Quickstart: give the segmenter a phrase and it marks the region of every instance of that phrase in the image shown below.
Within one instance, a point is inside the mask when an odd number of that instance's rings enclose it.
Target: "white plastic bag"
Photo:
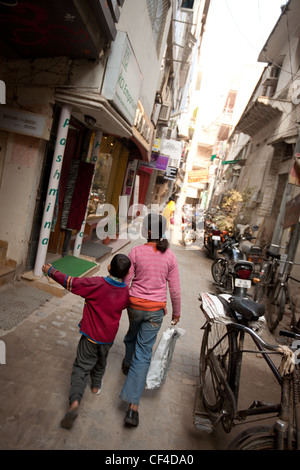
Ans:
[[[169,328],[163,333],[159,342],[152,357],[146,380],[146,388],[153,389],[158,387],[163,384],[166,379],[170,366],[175,346],[177,339],[181,337],[186,331],[177,327],[172,327],[174,328]]]

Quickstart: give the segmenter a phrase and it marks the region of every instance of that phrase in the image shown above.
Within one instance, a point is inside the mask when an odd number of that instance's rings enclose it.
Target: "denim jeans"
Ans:
[[[128,308],[128,315],[130,324],[129,329],[123,340],[126,348],[124,364],[130,366],[126,381],[121,392],[120,397],[122,400],[138,405],[145,385],[148,370],[150,365],[152,354],[152,349],[164,317],[164,309],[151,312]]]

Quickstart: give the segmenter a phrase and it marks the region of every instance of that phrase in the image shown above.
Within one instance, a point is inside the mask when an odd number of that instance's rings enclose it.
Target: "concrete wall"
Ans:
[[[28,242],[31,232],[33,213],[35,206],[37,187],[38,187],[43,160],[45,141],[33,137],[10,133],[1,132],[1,142],[6,142],[6,152],[1,181],[0,192],[0,240],[8,242],[7,259],[12,260],[21,268],[26,259],[28,247]]]
[[[46,140],[10,132],[0,131],[0,153],[1,157],[0,180],[0,241],[8,243],[6,258],[21,271],[25,263],[28,249],[28,241],[30,237],[37,193],[44,156]],[[29,82],[30,66],[29,60],[18,63],[12,60],[7,64],[1,60],[0,65],[0,73],[7,85],[6,89],[7,93],[6,102],[7,106],[17,108],[34,113],[46,116],[47,139],[49,137],[52,124],[52,120],[54,97],[54,91],[51,87],[17,85],[18,81]],[[32,84],[35,80],[34,67],[31,63]]]

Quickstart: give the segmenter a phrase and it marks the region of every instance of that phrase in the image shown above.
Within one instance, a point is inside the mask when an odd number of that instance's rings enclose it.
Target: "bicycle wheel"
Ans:
[[[205,406],[211,412],[225,412],[222,418],[222,423],[225,431],[229,432],[232,426],[233,422],[232,410],[226,394],[224,383],[215,369],[210,359],[209,351],[212,351],[218,363],[220,369],[224,375],[225,380],[228,382],[229,386],[234,382],[234,374],[236,370],[237,354],[237,338],[235,334],[229,330],[227,325],[214,323],[206,326],[203,337],[201,346],[199,368],[200,387],[202,392],[202,399]]]
[[[272,265],[272,269],[270,271],[269,277],[267,281],[266,292],[267,297],[270,299],[272,299],[274,295],[277,283],[278,283],[278,275],[279,277],[278,266],[277,268]]]
[[[212,276],[214,280],[217,284],[221,284],[222,280],[223,277],[226,271],[226,260],[222,258],[217,258],[213,263],[211,267],[211,270]]]
[[[260,282],[256,283],[254,289],[254,300],[257,302],[261,302],[265,296],[269,279],[270,275],[271,265],[269,264],[263,267],[262,273],[260,277]]]
[[[275,330],[281,320],[282,320],[285,308],[286,300],[286,293],[284,285],[283,286],[279,280],[275,287],[274,291],[274,295],[270,305],[268,305],[266,317],[269,330],[272,332]]]
[[[227,450],[277,450],[276,441],[276,433],[272,427],[268,427],[258,426],[247,430],[238,435],[230,444]],[[285,438],[284,443],[284,449],[288,450],[287,440]],[[296,443],[293,441],[291,445],[292,446],[292,450],[296,450]]]

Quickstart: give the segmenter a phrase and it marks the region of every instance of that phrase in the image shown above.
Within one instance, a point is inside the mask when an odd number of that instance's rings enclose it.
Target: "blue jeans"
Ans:
[[[130,324],[129,329],[123,340],[126,348],[124,364],[130,366],[126,381],[120,394],[120,398],[132,404],[139,405],[140,398],[144,389],[148,370],[150,365],[152,354],[152,349],[163,320],[164,314],[164,309],[151,312],[128,308],[128,315]]]

